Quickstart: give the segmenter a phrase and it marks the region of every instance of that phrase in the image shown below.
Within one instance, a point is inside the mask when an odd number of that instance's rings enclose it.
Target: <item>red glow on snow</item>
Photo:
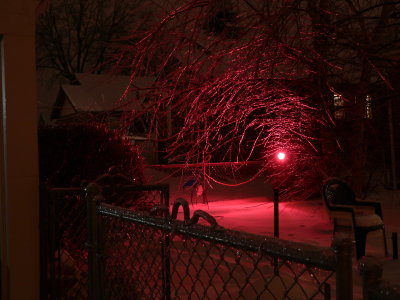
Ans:
[[[286,154],[284,152],[280,152],[277,154],[277,158],[282,161],[286,158]]]

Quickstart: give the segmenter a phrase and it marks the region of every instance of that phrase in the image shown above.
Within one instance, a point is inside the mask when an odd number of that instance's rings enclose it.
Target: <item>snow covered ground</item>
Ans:
[[[260,178],[245,184],[235,187],[216,185],[206,190],[208,203],[204,204],[202,195],[191,194],[191,189],[182,187],[190,177],[184,176],[168,176],[167,172],[147,170],[146,174],[151,183],[169,183],[171,192],[171,202],[180,197],[192,202],[191,211],[199,209],[203,210],[215,217],[220,225],[226,228],[263,235],[273,236],[273,194],[271,186]],[[329,247],[332,239],[332,225],[321,199],[313,200],[280,203],[279,211],[280,217],[280,238],[316,245]],[[400,191],[391,191],[383,190],[378,193],[373,194],[366,200],[378,201],[382,204],[386,235],[389,253],[389,257],[384,257],[383,242],[381,235],[368,236],[367,242],[366,255],[375,256],[382,260],[384,268],[383,279],[400,284],[400,261],[392,259],[392,232],[400,232]],[[354,255],[354,268],[358,267]]]

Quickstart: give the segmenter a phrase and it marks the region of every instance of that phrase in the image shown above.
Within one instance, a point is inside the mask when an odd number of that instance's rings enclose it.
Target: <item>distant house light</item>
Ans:
[[[370,119],[372,119],[372,99],[370,95],[367,95],[366,98],[366,103],[365,118]]]
[[[344,119],[345,117],[344,100],[342,96],[343,95],[337,94],[332,95],[334,96],[334,118],[337,119]]]

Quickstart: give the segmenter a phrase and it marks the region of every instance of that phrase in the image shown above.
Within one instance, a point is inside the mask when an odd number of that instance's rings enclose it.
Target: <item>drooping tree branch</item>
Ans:
[[[376,58],[386,58],[395,64],[395,56],[389,52],[377,54],[376,49],[383,49],[387,43],[393,43],[393,30],[386,32],[382,29],[395,25],[387,11],[398,10],[399,2],[366,3],[363,7],[357,1],[267,1],[207,1],[193,0],[169,10],[149,31],[131,34],[133,43],[121,46],[115,57],[117,69],[130,69],[132,76],[149,75],[156,77],[156,82],[144,97],[151,100],[148,105],[154,116],[152,128],[160,140],[168,141],[167,153],[170,160],[190,163],[231,162],[257,160],[263,161],[261,171],[278,186],[297,192],[306,190],[310,194],[318,190],[323,176],[345,173],[347,158],[341,162],[336,152],[345,148],[340,144],[350,142],[361,133],[361,147],[351,146],[352,157],[367,152],[365,131],[353,131],[353,136],[334,136],[336,122],[332,116],[333,93],[340,93],[344,85],[361,87],[344,96],[352,110],[349,115],[354,128],[362,128],[366,96],[374,86],[385,78],[385,67]],[[276,163],[275,154],[282,150],[286,151],[288,159],[284,164]],[[353,164],[355,176],[361,176],[359,171],[365,166]],[[213,178],[210,169],[203,168],[207,179]],[[173,116],[173,126],[166,124],[169,113]],[[173,127],[173,136],[166,131]],[[141,114],[133,112],[132,119]]]

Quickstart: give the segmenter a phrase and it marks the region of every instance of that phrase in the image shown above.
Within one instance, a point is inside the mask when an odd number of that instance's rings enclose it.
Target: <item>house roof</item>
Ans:
[[[151,87],[155,81],[154,77],[138,77],[133,81],[133,85],[130,85],[130,76],[113,76],[100,74],[76,74],[78,85],[65,84],[61,85],[61,92],[64,93],[66,99],[63,100],[57,99],[53,112],[53,116],[58,114],[54,111],[60,112],[65,104],[65,100],[69,102],[77,113],[82,112],[93,112],[116,111],[139,110],[143,108],[142,104],[139,100],[141,96],[140,89]],[[125,100],[121,100],[129,84],[131,87]],[[136,99],[139,101],[134,101]]]

